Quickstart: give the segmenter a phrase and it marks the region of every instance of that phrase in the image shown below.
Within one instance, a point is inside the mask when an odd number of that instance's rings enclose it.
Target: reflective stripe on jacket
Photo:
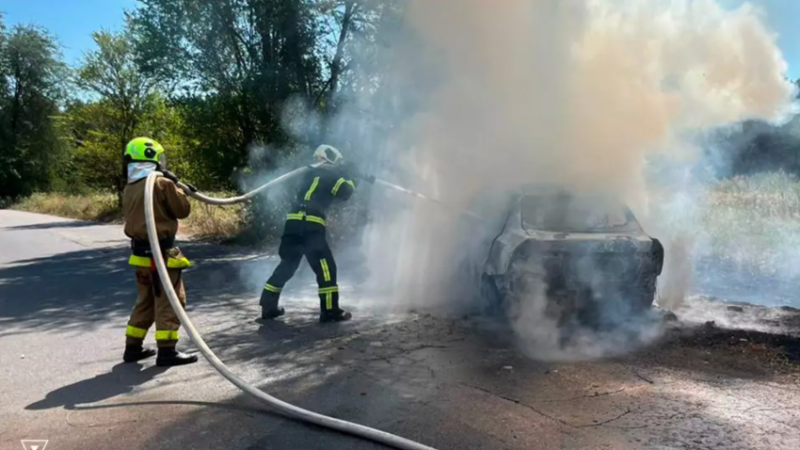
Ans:
[[[324,165],[308,171],[301,181],[294,207],[287,216],[287,221],[304,221],[326,226],[326,212],[334,201],[347,201],[352,195],[356,188],[355,182],[341,167]]]
[[[192,262],[185,257],[175,258],[168,257],[166,261],[168,269],[184,269],[192,266]],[[152,268],[154,263],[150,257],[146,257],[131,255],[129,259],[129,265],[136,267],[141,267]]]

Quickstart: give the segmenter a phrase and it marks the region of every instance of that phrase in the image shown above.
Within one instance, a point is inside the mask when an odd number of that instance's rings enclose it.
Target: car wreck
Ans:
[[[486,220],[464,221],[461,232],[466,233],[461,241],[461,274],[469,274],[472,291],[477,292],[482,312],[493,313],[508,309],[514,302],[525,302],[535,295],[547,299],[547,314],[563,323],[571,320],[601,326],[608,323],[607,316],[634,315],[649,310],[655,298],[657,279],[663,268],[664,250],[659,240],[648,235],[626,204],[608,196],[577,193],[559,186],[531,185],[519,189],[485,192],[470,205],[470,211]]]

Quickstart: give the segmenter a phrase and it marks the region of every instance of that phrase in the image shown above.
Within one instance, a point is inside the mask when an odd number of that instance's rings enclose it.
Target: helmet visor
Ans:
[[[161,153],[158,158],[158,163],[161,169],[164,170],[168,170],[166,155],[165,153]]]

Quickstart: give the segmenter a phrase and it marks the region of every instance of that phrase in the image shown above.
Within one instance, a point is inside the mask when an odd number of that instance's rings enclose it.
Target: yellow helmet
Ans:
[[[166,169],[166,158],[165,151],[161,144],[154,140],[146,137],[137,137],[130,141],[126,146],[124,157],[127,162],[152,162],[158,164],[162,169]]]

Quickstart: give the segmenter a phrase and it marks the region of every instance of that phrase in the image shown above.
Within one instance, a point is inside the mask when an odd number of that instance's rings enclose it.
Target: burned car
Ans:
[[[659,240],[647,235],[630,209],[622,202],[602,195],[580,194],[561,187],[548,185],[532,185],[513,190],[486,192],[472,203],[469,211],[484,220],[463,220],[460,272],[469,275],[472,292],[478,292],[483,312],[495,312],[508,308],[511,301],[525,302],[534,297],[546,299],[548,313],[562,321],[577,319],[584,323],[603,322],[604,311],[612,309],[614,315],[635,314],[650,309],[656,295],[656,281],[663,268],[664,250]]]

